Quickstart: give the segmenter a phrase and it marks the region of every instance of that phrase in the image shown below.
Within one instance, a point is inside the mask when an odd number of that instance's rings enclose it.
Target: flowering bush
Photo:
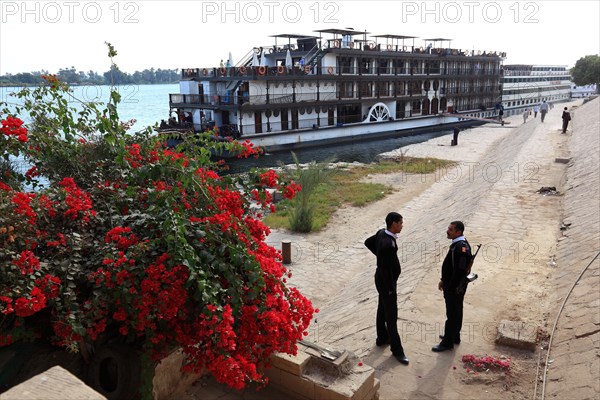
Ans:
[[[9,171],[0,181],[0,347],[27,338],[51,337],[53,343],[76,351],[113,340],[140,345],[156,362],[175,347],[181,347],[187,356],[186,371],[210,370],[219,381],[240,389],[250,382],[265,382],[262,373],[272,352],[296,353],[296,343],[305,333],[313,314],[312,304],[295,289],[284,285],[289,273],[282,265],[280,253],[264,243],[269,230],[260,220],[262,212],[273,207],[268,189],[275,188],[290,198],[301,188],[272,172],[255,171],[244,177],[222,175],[211,161],[210,152],[228,150],[246,157],[257,152],[249,143],[211,143],[210,134],[198,136],[185,153],[165,147],[163,138],[153,136],[149,130],[133,134],[126,132],[130,124],[120,122],[117,115],[118,93],[114,91],[105,110],[93,102],[72,108],[72,91],[51,75],[46,86],[16,93],[23,106],[2,108],[0,142],[6,161],[9,155],[22,157],[33,166],[26,172]],[[18,180],[4,179],[10,174]]]

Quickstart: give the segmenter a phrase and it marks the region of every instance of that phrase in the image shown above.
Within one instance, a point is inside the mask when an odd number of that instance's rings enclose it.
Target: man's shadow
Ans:
[[[422,379],[420,379],[416,389],[408,395],[407,399],[437,399],[446,398],[443,395],[443,390],[446,379],[454,363],[456,354],[455,355],[456,350],[454,350],[438,354],[434,365],[426,374],[422,375]]]

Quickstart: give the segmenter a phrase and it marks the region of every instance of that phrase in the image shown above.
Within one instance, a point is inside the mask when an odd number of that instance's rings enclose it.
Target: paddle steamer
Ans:
[[[494,106],[501,100],[503,64],[506,54],[498,51],[467,50],[451,47],[451,39],[437,38],[422,40],[423,46],[415,45],[417,37],[391,34],[374,35],[349,29],[322,29],[311,35],[283,34],[273,35],[274,44],[254,47],[237,64],[231,60],[224,66],[183,69],[179,93],[170,95],[170,110],[180,123],[199,131],[217,126],[221,134],[251,141],[256,145],[272,151],[330,143],[412,134],[434,129],[447,129],[470,118],[494,118]]]

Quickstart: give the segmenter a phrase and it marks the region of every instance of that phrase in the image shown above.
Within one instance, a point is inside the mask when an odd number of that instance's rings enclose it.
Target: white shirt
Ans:
[[[397,239],[397,235],[393,233],[386,229],[385,228],[385,233],[394,238],[395,239]]]
[[[459,241],[466,241],[465,237],[463,236],[465,235],[462,235],[452,240],[452,244],[453,244]]]

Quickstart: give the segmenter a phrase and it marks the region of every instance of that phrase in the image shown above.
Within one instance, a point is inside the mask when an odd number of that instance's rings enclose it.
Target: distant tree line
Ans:
[[[81,71],[77,71],[75,67],[66,68],[62,68],[55,74],[61,81],[69,84],[84,85],[110,85],[139,84],[160,84],[177,83],[181,78],[179,69],[146,69],[142,71],[136,71],[132,74],[124,72],[113,66],[110,70],[100,74],[91,70],[87,72]],[[41,71],[20,73],[14,74],[7,74],[0,76],[0,86],[29,86],[42,84],[44,82],[41,76],[51,74],[46,70]]]
[[[571,70],[573,82],[577,85],[581,86],[591,84],[600,85],[600,55],[587,55],[579,59]]]

